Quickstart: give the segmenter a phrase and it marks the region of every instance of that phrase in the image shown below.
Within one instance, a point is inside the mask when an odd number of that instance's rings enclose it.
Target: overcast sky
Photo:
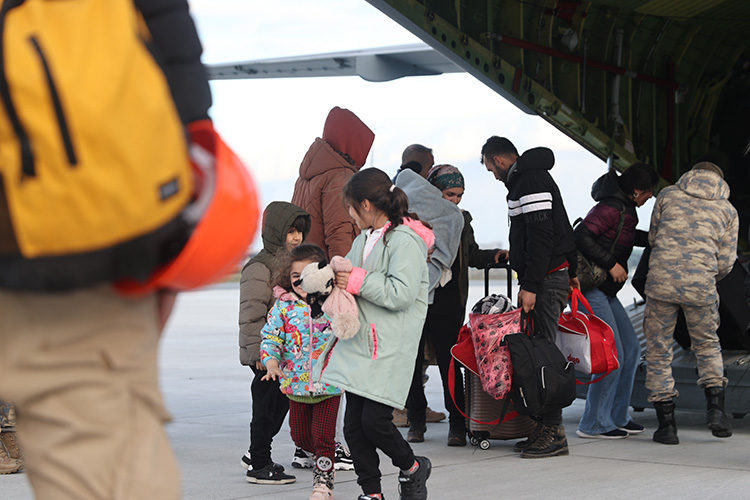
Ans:
[[[437,76],[412,77],[384,83],[370,83],[356,77],[237,80],[212,82],[214,105],[210,112],[218,130],[248,164],[258,184],[263,207],[273,200],[290,200],[300,164],[310,144],[321,135],[326,114],[334,105],[352,110],[375,132],[376,138],[367,163],[393,175],[400,164],[401,151],[412,142],[433,148],[437,163],[450,163],[460,168],[466,179],[466,195],[459,206],[472,212],[474,229],[479,245],[507,247],[508,224],[504,185],[493,178],[479,162],[481,148],[488,136],[497,135],[509,137],[521,152],[540,145],[553,149],[557,162],[551,173],[559,184],[571,221],[586,214],[591,207],[590,185],[607,170],[605,164],[539,117],[527,115],[467,74],[453,74]],[[188,0],[204,46],[204,63],[241,61],[417,43],[419,39],[363,0],[287,0],[271,2],[240,0]],[[639,209],[640,227],[647,228],[651,203]],[[262,245],[258,237],[252,246],[257,250]]]

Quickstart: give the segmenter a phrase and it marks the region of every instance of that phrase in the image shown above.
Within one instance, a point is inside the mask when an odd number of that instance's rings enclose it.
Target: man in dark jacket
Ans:
[[[558,188],[548,171],[555,165],[553,152],[546,148],[534,148],[519,156],[515,147],[508,139],[494,136],[487,140],[481,151],[483,164],[498,180],[503,181],[508,189],[507,199],[510,222],[510,264],[518,275],[520,289],[517,302],[527,313],[533,310],[538,332],[543,332],[551,341],[555,340],[559,317],[565,307],[570,287],[579,287],[576,275],[577,254],[572,229]],[[514,449],[521,452],[521,458],[542,458],[568,454],[568,447],[562,422],[562,411],[558,410],[539,416],[537,428],[528,439],[516,444]]]

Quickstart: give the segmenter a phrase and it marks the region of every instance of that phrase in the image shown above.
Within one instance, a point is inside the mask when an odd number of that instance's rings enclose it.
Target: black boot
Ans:
[[[406,440],[411,443],[419,443],[424,442],[424,435],[426,431],[426,425],[424,420],[420,421],[414,421],[410,420],[410,426],[407,435]]]
[[[677,436],[677,431],[674,413],[675,406],[674,402],[670,400],[671,401],[655,402],[654,404],[657,414],[659,425],[658,429],[654,433],[653,440],[659,443],[673,445],[679,444],[679,439]]]
[[[449,432],[448,436],[447,445],[455,447],[460,446],[466,446],[466,436],[467,432],[464,421],[463,419],[452,419],[449,423]]]
[[[707,427],[711,430],[713,435],[717,437],[731,437],[732,433],[729,420],[724,412],[724,401],[725,391],[723,387],[707,387],[705,390],[707,405]]]

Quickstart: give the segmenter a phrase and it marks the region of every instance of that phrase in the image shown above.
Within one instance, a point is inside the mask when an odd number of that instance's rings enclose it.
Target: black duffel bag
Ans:
[[[533,314],[521,314],[522,333],[506,335],[503,341],[509,348],[513,372],[510,396],[517,412],[524,415],[538,416],[570,406],[576,397],[576,381],[574,364],[566,360],[556,345],[548,340],[547,336],[542,333],[536,333],[533,327]]]

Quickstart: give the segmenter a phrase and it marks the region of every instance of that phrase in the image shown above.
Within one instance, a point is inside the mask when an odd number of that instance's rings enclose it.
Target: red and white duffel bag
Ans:
[[[603,374],[588,384],[598,381],[619,367],[616,345],[613,332],[609,325],[593,314],[593,310],[579,289],[573,289],[571,300],[571,311],[561,314],[556,339],[556,344],[566,359],[574,364],[577,371],[587,374]],[[589,314],[579,311],[579,302],[591,313]]]

